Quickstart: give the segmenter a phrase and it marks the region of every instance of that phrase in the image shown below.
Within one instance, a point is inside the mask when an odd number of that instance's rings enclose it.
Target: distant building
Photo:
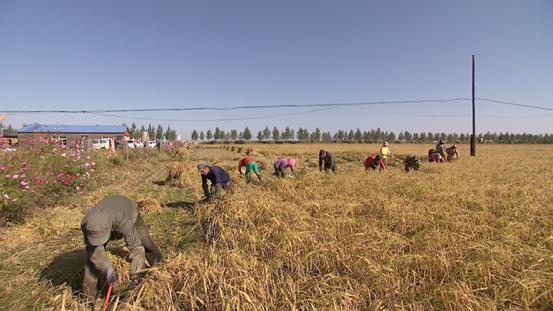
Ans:
[[[129,134],[126,126],[114,125],[53,125],[33,124],[25,127],[17,131],[18,137],[18,143],[23,144],[38,141],[56,142],[62,145],[73,144],[80,142],[86,145],[89,145],[93,139],[112,138],[119,142],[123,141]]]
[[[0,136],[0,145],[6,144],[9,145],[13,145],[17,144],[18,140],[17,135],[15,134],[5,134]]]

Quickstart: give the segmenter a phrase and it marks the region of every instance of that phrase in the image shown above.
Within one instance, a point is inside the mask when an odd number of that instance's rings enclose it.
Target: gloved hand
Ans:
[[[129,258],[132,260],[130,269],[129,273],[130,277],[131,280],[135,280],[141,277],[143,273],[142,271],[145,267],[145,250],[143,246],[137,246],[131,250],[131,255],[130,253]]]
[[[154,265],[163,261],[163,255],[159,252],[148,252],[144,255],[146,255],[146,258],[150,266]]]
[[[118,277],[116,272],[113,267],[110,266],[106,272],[106,283],[112,283],[112,284],[117,282],[118,281]]]

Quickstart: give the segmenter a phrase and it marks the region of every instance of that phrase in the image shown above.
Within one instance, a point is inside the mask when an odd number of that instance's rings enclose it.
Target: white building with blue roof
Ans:
[[[31,124],[22,128],[17,131],[19,143],[26,143],[38,141],[46,141],[57,142],[64,145],[69,144],[74,144],[80,141],[83,142],[89,142],[94,139],[111,138],[119,142],[123,141],[128,135],[128,130],[126,126],[122,125],[57,125]]]

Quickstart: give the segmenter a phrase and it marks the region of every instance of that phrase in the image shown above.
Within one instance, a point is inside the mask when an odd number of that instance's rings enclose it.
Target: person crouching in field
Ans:
[[[457,144],[453,144],[453,145],[447,148],[446,147],[447,159],[448,161],[453,159],[454,158],[458,159],[459,158],[458,149],[456,145]]]
[[[294,168],[297,163],[296,159],[292,158],[287,158],[289,159],[279,159],[274,162],[275,175],[279,178],[283,177],[285,176],[284,171],[286,168],[290,168],[292,173],[295,178],[296,176]]]
[[[222,189],[229,190],[231,186],[231,180],[229,175],[223,168],[214,165],[210,166],[205,163],[200,163],[197,167],[201,175],[202,181],[202,188],[206,199],[214,198],[219,199],[221,195]],[[208,179],[211,183],[211,189],[207,183]]]
[[[419,171],[421,165],[420,161],[420,157],[416,155],[409,155],[405,158],[404,163],[405,171],[408,172],[411,170]]]
[[[442,156],[442,155],[435,151],[437,150],[434,149],[430,149],[428,152],[428,161],[431,162],[440,162],[440,163],[445,161],[445,160]]]
[[[440,156],[444,159],[446,159],[446,149],[443,140],[439,140],[438,144],[436,146],[436,153],[440,154]]]
[[[247,184],[251,181],[251,172],[253,171],[256,175],[260,183],[261,182],[262,182],[261,176],[259,172],[258,164],[256,162],[252,157],[248,156],[246,156],[239,161],[238,166],[238,170],[241,176],[242,175],[243,175],[242,171],[242,167],[245,166],[246,168],[245,175]]]
[[[392,154],[388,147],[389,145],[388,141],[385,141],[380,149],[380,157],[381,157],[383,161],[385,166],[389,165],[388,164],[387,162],[388,156],[392,157]]]
[[[328,171],[332,170],[332,172],[336,173],[337,167],[336,161],[334,156],[329,152],[321,149],[319,152],[319,167],[320,171],[325,170],[325,172],[330,172]]]
[[[374,170],[378,168],[379,168],[380,172],[386,170],[386,166],[380,155],[369,155],[364,161],[364,166],[366,171],[370,169]]]
[[[83,284],[83,292],[88,300],[95,299],[97,291],[107,287],[106,285],[117,282],[117,274],[107,256],[105,248],[110,240],[124,239],[130,252],[128,257],[131,261],[130,273],[130,280],[137,281],[143,273],[146,263],[153,265],[164,260],[159,249],[153,241],[134,201],[124,196],[118,195],[112,195],[105,198],[89,210],[81,222],[81,229],[83,233],[87,257],[84,273]]]

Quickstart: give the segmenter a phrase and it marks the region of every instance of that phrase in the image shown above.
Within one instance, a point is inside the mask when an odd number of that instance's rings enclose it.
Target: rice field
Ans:
[[[145,219],[153,238],[166,255],[166,262],[153,268],[138,286],[128,284],[124,242],[110,243],[108,250],[120,277],[108,310],[553,310],[553,145],[480,145],[476,159],[468,157],[468,145],[460,145],[460,159],[447,163],[423,163],[421,171],[404,173],[401,158],[411,153],[424,156],[431,145],[390,145],[393,155],[386,172],[364,171],[362,162],[367,155],[378,150],[378,145],[356,144],[338,144],[256,145],[212,146],[129,162],[105,173],[103,185],[70,202],[66,202],[31,218],[25,223],[0,229],[0,310],[85,310],[77,293],[85,257],[79,223],[86,210],[106,195],[117,193],[142,201],[147,210]],[[201,200],[201,183],[195,166],[200,160],[228,169],[234,182],[232,193],[224,193],[221,209]],[[237,162],[248,148],[257,160],[270,164],[261,171],[265,182],[246,184],[236,169]],[[276,179],[272,174],[271,163],[279,156],[295,156],[299,160],[297,178]],[[333,152],[338,160],[338,174],[319,173],[317,155],[320,148]],[[205,224],[217,230],[217,239],[207,243]]]

